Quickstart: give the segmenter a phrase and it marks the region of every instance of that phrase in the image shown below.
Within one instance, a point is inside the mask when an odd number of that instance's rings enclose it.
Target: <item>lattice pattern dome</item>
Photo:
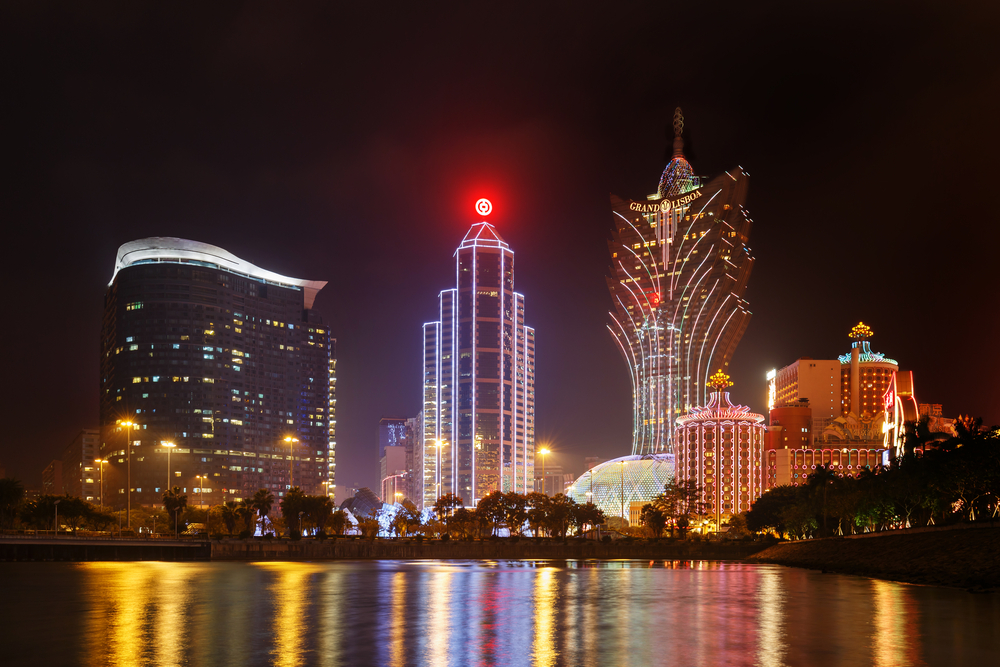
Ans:
[[[631,502],[648,502],[664,491],[664,486],[674,478],[674,456],[662,453],[649,455],[631,455],[601,463],[585,473],[575,481],[568,494],[578,503],[594,502],[608,517],[617,516],[628,519]]]

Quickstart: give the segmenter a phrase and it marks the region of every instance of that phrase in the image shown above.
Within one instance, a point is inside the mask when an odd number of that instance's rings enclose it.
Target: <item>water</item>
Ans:
[[[975,595],[958,590],[915,586],[773,566],[710,562],[605,562],[480,561],[354,562],[300,563],[0,563],[3,621],[0,625],[0,664],[9,665],[523,665],[678,665],[810,665],[995,665],[1000,644],[1000,594]]]

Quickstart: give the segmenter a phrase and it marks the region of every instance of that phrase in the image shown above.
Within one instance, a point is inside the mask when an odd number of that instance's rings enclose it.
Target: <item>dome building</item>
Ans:
[[[634,503],[645,504],[664,491],[664,486],[674,478],[674,458],[672,454],[632,455],[606,461],[595,466],[578,478],[570,488],[568,494],[577,503],[593,502],[607,517],[618,516],[630,521],[630,511]]]

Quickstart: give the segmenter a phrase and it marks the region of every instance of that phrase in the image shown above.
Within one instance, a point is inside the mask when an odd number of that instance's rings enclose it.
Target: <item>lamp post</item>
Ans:
[[[291,436],[285,436],[284,441],[289,443],[290,451],[290,466],[289,489],[293,487],[293,473],[294,451],[293,453],[294,443],[300,442],[298,439]]]
[[[624,521],[626,519],[624,509],[624,475],[625,461],[620,461],[621,479],[620,487],[621,493],[621,507],[622,517]]]
[[[171,472],[170,467],[170,457],[172,449],[176,447],[175,443],[169,442],[161,442],[162,446],[166,448],[167,452],[167,483],[165,491],[169,491],[171,487],[170,480],[170,476]]]
[[[131,457],[131,430],[136,424],[131,421],[119,421],[119,425],[123,426],[127,428],[127,527],[130,528],[130,512],[131,492],[132,494],[131,485],[130,465]]]
[[[103,472],[103,465],[109,462],[105,459],[98,459],[94,462],[100,465],[100,508],[103,512],[103,495],[104,491]]]
[[[57,537],[58,533],[58,504],[62,501],[58,499],[54,501],[55,516],[54,533]]]
[[[542,457],[542,492],[546,495],[548,495],[547,488],[547,481],[545,473],[545,469],[546,457],[551,451],[547,448],[542,447],[539,451]]]

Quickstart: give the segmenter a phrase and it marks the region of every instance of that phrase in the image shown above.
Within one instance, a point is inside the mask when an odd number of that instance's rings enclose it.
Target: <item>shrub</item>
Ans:
[[[446,542],[450,540],[450,535],[447,533],[443,533],[441,536],[441,540],[442,542]]]
[[[328,535],[323,530],[319,530],[314,537],[318,540],[322,541],[326,539],[327,539]]]
[[[242,531],[241,531],[238,536],[239,539],[245,539],[243,540],[250,538],[252,535],[251,531],[246,529]]]

